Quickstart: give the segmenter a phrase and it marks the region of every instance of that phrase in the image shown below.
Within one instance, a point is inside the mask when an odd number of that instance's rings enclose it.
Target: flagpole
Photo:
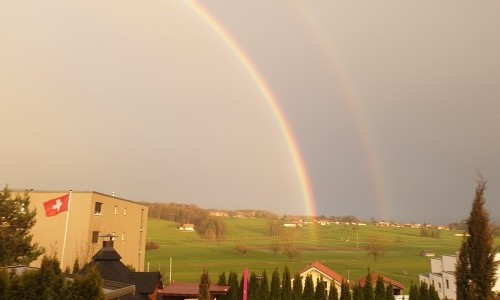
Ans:
[[[66,217],[66,221],[64,234],[63,243],[62,253],[61,260],[61,268],[65,267],[64,266],[64,260],[65,254],[66,242],[68,227],[69,218],[71,202],[72,190],[70,190],[69,195],[68,204],[68,208]]]

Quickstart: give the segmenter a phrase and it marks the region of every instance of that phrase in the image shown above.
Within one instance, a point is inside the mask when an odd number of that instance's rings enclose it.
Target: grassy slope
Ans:
[[[225,239],[216,245],[205,245],[196,233],[177,231],[177,224],[161,220],[150,219],[148,225],[148,239],[160,243],[160,248],[146,252],[146,265],[149,261],[151,271],[159,270],[164,274],[165,282],[169,281],[169,259],[172,258],[172,280],[183,282],[197,282],[205,266],[209,271],[213,282],[217,281],[218,275],[222,272],[236,271],[240,277],[245,267],[260,274],[265,269],[269,277],[276,267],[281,272],[286,264],[292,274],[299,271],[312,262],[317,260],[341,275],[352,280],[365,276],[368,268],[400,282],[409,287],[410,282],[418,280],[418,274],[431,271],[429,259],[419,255],[420,251],[429,249],[435,251],[436,255],[452,254],[460,248],[461,238],[456,236],[454,231],[442,231],[439,239],[420,237],[419,229],[401,229],[384,227],[366,226],[359,227],[358,234],[347,225],[311,226],[299,229],[297,243],[302,254],[290,261],[281,253],[273,254],[269,249],[272,240],[265,234],[267,223],[265,219],[224,218],[228,229]],[[374,237],[381,240],[386,244],[387,252],[376,261],[364,250],[367,240]],[[249,248],[247,254],[240,254],[234,249],[238,243]],[[500,245],[500,239],[496,238],[495,244]]]

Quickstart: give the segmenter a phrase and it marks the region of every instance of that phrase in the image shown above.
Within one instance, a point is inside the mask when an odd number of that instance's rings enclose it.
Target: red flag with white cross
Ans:
[[[67,194],[60,197],[53,199],[47,201],[43,203],[45,210],[45,215],[48,217],[54,216],[60,213],[68,210],[69,198],[70,194]]]

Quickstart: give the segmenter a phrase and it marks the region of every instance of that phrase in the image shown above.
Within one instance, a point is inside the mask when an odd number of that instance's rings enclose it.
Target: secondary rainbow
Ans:
[[[328,36],[313,15],[306,2],[296,2],[291,2],[296,6],[294,10],[298,15],[301,21],[307,28],[313,39],[318,45],[318,49],[322,51],[322,55],[327,63],[331,66],[329,69],[332,73],[332,77],[339,83],[338,87],[344,96],[343,98],[357,129],[359,139],[366,161],[366,165],[367,175],[370,181],[374,198],[377,202],[378,214],[378,218],[386,218],[391,215],[387,196],[384,169],[381,164],[381,160],[376,147],[375,133],[370,130],[371,126],[366,123],[368,119],[365,114],[360,98],[352,87],[345,73],[338,71],[343,69],[336,55]]]
[[[305,165],[295,138],[285,117],[283,112],[280,107],[277,100],[272,91],[256,67],[249,58],[242,48],[230,34],[225,29],[205,8],[195,1],[187,1],[187,3],[193,11],[207,23],[229,48],[242,65],[254,82],[266,101],[275,117],[278,124],[282,132],[291,155],[301,187],[302,193],[308,214],[312,216],[316,216],[316,209],[313,194]]]

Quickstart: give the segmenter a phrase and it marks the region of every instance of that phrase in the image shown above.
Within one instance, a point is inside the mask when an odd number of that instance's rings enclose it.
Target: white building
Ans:
[[[440,258],[431,258],[431,273],[422,274],[418,275],[421,282],[425,282],[429,285],[433,284],[441,300],[442,299],[447,299],[452,300],[456,299],[455,267],[457,262],[457,255],[444,255]],[[497,280],[493,290],[496,293],[500,292],[500,269],[497,269],[496,276]],[[500,261],[500,253],[495,254],[495,261]]]

